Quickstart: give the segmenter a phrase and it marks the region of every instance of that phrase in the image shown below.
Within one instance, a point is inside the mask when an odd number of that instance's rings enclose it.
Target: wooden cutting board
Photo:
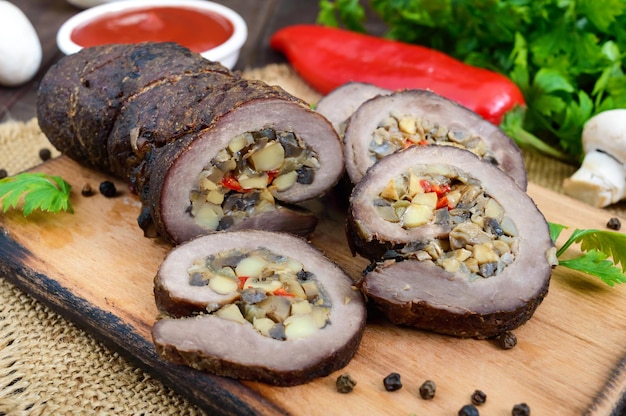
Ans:
[[[15,284],[120,352],[213,414],[377,415],[456,414],[477,388],[487,393],[487,401],[480,409],[481,414],[509,416],[515,403],[527,402],[534,415],[622,415],[626,397],[626,286],[612,288],[593,278],[559,267],[554,271],[549,294],[532,319],[516,331],[518,345],[512,350],[502,350],[494,342],[453,338],[390,325],[382,318],[371,316],[361,345],[355,357],[344,370],[302,386],[278,388],[257,383],[229,380],[165,362],[156,355],[151,342],[150,329],[157,315],[152,293],[153,276],[170,247],[157,240],[144,238],[136,223],[140,203],[120,181],[114,181],[121,193],[110,200],[99,194],[89,197],[81,197],[80,190],[86,182],[96,189],[101,181],[109,178],[62,157],[47,162],[34,170],[60,175],[71,182],[74,214],[33,214],[26,218],[14,210],[0,217],[0,272]],[[311,241],[356,278],[367,263],[363,259],[351,257],[343,232],[342,195],[335,195],[312,205],[322,219]],[[611,214],[531,184],[528,191],[548,220],[572,227],[604,229]],[[346,371],[358,382],[351,394],[339,394],[335,388],[335,379]],[[383,378],[393,371],[402,376],[403,388],[395,392],[384,391]],[[419,398],[418,388],[427,378],[436,382],[436,398],[428,401]],[[247,348],[233,339],[233,348]],[[567,253],[576,255],[576,246]]]

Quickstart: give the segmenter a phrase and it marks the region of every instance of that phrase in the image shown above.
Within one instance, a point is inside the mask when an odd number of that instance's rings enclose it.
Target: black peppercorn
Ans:
[[[108,198],[114,197],[117,193],[117,191],[114,183],[110,181],[103,181],[99,186],[99,190],[101,194]]]
[[[469,405],[465,405],[458,411],[458,416],[479,416],[479,412],[477,408],[473,405],[471,404],[467,404]]]
[[[436,385],[433,381],[429,380],[427,380],[420,386],[419,391],[419,393],[421,398],[427,400],[434,398],[436,391]]]
[[[351,378],[352,377],[346,373],[339,376],[336,381],[336,387],[338,392],[343,393],[348,393],[352,392],[356,384],[357,384],[355,380]]]
[[[384,378],[384,386],[387,391],[396,391],[402,388],[401,378],[399,374],[397,373],[390,373],[389,375]]]
[[[92,196],[94,193],[92,188],[90,184],[88,183],[87,183],[82,187],[81,192],[81,194],[86,197]]]
[[[510,349],[514,348],[517,344],[517,339],[514,333],[510,332],[511,331],[506,331],[497,337],[497,339],[499,346],[503,349]]]
[[[621,222],[618,217],[614,217],[610,218],[606,225],[607,227],[608,228],[614,230],[619,230],[621,227]]]
[[[42,161],[46,161],[50,159],[51,157],[51,151],[47,148],[43,148],[39,150],[39,156]]]
[[[483,391],[479,390],[475,390],[473,394],[471,396],[471,403],[477,406],[484,404],[486,401],[486,395]]]
[[[0,171],[0,179],[3,179],[7,177],[8,175],[8,171],[7,173],[6,169],[1,168]]]
[[[512,416],[529,416],[530,414],[530,410],[529,406],[525,403],[515,404],[512,410]]]

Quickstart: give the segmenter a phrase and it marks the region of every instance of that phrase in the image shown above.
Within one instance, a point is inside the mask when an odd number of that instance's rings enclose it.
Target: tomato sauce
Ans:
[[[165,42],[176,42],[196,52],[202,52],[224,43],[232,34],[234,30],[232,23],[226,18],[214,12],[181,7],[164,7],[139,8],[127,11],[110,13],[85,23],[72,31],[71,36],[72,41],[81,46],[86,47],[116,43],[137,43],[146,41]]]

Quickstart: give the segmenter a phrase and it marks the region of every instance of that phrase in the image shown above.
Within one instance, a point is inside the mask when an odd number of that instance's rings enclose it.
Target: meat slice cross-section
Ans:
[[[352,281],[339,267],[306,241],[290,234],[255,230],[215,233],[191,240],[174,248],[162,264],[155,279],[155,298],[162,316],[153,326],[152,334],[157,350],[161,356],[171,361],[232,378],[258,381],[281,386],[301,384],[344,367],[355,354],[363,334],[366,318],[364,299]]]
[[[529,196],[507,175],[490,163],[486,163],[468,150],[447,146],[412,147],[386,157],[373,166],[355,187],[351,196],[348,220],[348,235],[354,251],[373,262],[365,272],[362,288],[367,297],[394,323],[462,337],[488,338],[518,327],[530,318],[547,293],[552,269],[556,264],[555,250],[545,219]]]

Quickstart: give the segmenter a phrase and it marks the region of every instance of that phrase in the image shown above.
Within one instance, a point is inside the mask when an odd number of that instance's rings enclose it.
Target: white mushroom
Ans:
[[[564,180],[563,185],[566,194],[597,207],[604,207],[626,198],[626,109],[615,109],[602,112],[588,120],[583,129],[582,140],[585,156],[581,166],[571,177]]]

